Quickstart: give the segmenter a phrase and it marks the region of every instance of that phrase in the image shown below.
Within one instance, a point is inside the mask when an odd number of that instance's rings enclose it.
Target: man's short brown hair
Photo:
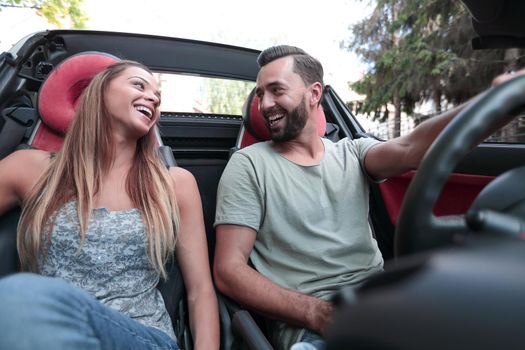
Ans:
[[[323,76],[324,74],[322,65],[318,60],[307,53],[303,50],[297,47],[286,45],[280,45],[276,46],[270,47],[261,52],[257,59],[260,68],[275,60],[283,57],[292,56],[294,61],[293,71],[300,76],[305,84],[309,85],[317,82],[321,83],[322,87],[324,88]]]

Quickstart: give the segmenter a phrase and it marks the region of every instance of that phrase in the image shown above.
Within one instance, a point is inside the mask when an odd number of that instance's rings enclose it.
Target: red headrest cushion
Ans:
[[[259,141],[270,140],[270,134],[263,117],[259,110],[259,101],[254,89],[250,94],[245,104],[243,112],[243,119],[244,125],[249,134]],[[324,136],[326,131],[326,120],[323,108],[320,105],[317,110],[317,127],[319,136]]]
[[[40,88],[38,99],[38,110],[43,122],[49,127],[60,134],[64,134],[73,118],[75,113],[80,95],[90,82],[94,76],[112,64],[120,60],[116,57],[105,53],[97,52],[83,52],[70,57],[58,65],[49,75]]]

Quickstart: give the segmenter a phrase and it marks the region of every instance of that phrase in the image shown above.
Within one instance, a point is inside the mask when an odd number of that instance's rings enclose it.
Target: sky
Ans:
[[[83,8],[88,18],[87,29],[141,33],[210,41],[233,45],[242,46],[260,50],[275,44],[287,44],[299,46],[321,61],[325,70],[325,83],[332,85],[344,100],[352,100],[357,97],[348,87],[348,81],[358,80],[364,68],[355,55],[340,48],[340,42],[350,36],[349,25],[365,17],[368,11],[365,5],[368,1],[342,0],[334,0],[322,3],[317,0],[270,0],[258,1],[236,0],[84,0]],[[53,28],[46,20],[34,14],[34,10],[12,9],[4,9],[0,14],[0,51],[4,51],[21,38],[33,32]]]

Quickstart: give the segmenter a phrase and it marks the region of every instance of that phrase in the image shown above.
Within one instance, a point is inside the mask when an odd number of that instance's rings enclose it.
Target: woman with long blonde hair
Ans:
[[[18,204],[23,207],[18,229],[18,248],[22,270],[29,273],[15,274],[0,280],[0,348],[19,349],[178,349],[170,319],[157,286],[160,278],[166,278],[165,264],[175,255],[182,272],[187,292],[191,329],[196,350],[219,348],[218,308],[209,268],[200,195],[194,177],[183,168],[166,169],[159,156],[153,128],[159,119],[160,92],[157,81],[147,67],[133,61],[122,61],[112,65],[94,77],[82,95],[76,116],[67,133],[61,150],[55,154],[37,150],[16,151],[0,162],[0,215]]]

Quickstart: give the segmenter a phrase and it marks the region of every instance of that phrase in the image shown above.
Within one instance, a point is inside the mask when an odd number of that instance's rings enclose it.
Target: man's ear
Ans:
[[[314,82],[316,83],[311,84],[310,89],[311,93],[310,94],[310,105],[317,107],[322,97],[323,90],[322,85],[322,84],[318,82]]]

